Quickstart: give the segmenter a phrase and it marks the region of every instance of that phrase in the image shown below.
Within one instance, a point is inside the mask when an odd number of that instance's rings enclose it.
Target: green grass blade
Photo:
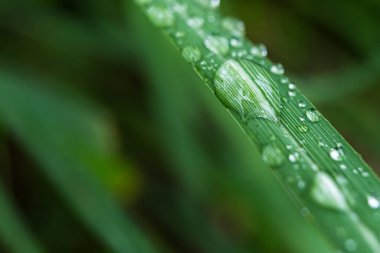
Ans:
[[[271,167],[280,180],[290,191],[301,207],[308,212],[330,241],[340,250],[356,252],[378,252],[380,248],[379,238],[380,230],[380,208],[379,197],[380,187],[378,179],[369,167],[329,123],[285,76],[282,65],[271,63],[266,57],[266,51],[262,46],[253,44],[243,37],[244,28],[242,23],[229,19],[222,18],[216,10],[219,1],[195,1],[158,0],[160,1],[139,1],[152,23],[161,28],[181,51],[185,59],[192,64],[202,78],[221,101],[261,151],[264,162]]]
[[[12,204],[9,198],[5,192],[1,184],[0,185],[0,239],[4,244],[11,252],[18,253],[40,253],[44,252],[33,237],[25,226],[17,212],[16,209]]]
[[[152,108],[157,118],[157,130],[166,145],[162,147],[176,168],[175,172],[181,182],[192,194],[205,201],[219,205],[230,202],[240,207],[236,212],[236,218],[248,214],[248,224],[254,223],[253,227],[261,231],[260,236],[260,244],[265,241],[264,252],[278,252],[287,248],[291,252],[330,252],[329,246],[313,227],[309,226],[290,205],[289,199],[279,186],[275,182],[270,173],[261,162],[259,153],[245,137],[212,96],[204,88],[202,83],[173,50],[163,41],[159,38],[160,34],[147,25],[141,17],[135,17],[136,34],[141,40],[140,45],[146,45],[144,52],[146,70],[150,71],[152,98]],[[196,115],[205,114],[205,108],[210,111],[207,115],[215,120],[222,129],[222,134],[216,141],[215,145],[222,147],[219,151],[220,159],[216,161],[209,157],[204,145],[196,141],[203,137],[192,134],[194,126],[203,122],[195,122]],[[148,42],[154,39],[155,47],[150,47]],[[283,227],[292,227],[291,233]],[[277,212],[272,210],[281,210],[281,217]],[[220,132],[219,128],[211,131]],[[181,192],[177,198],[182,198]],[[198,230],[197,226],[191,230]],[[238,252],[236,247],[233,252]],[[251,230],[249,233],[256,234]],[[223,141],[218,139],[224,137]],[[257,248],[253,247],[255,253]]]
[[[52,182],[61,192],[76,213],[87,226],[92,229],[99,238],[115,252],[139,252],[144,253],[155,252],[146,238],[113,201],[111,192],[115,190],[122,191],[129,174],[128,170],[117,156],[115,157],[111,139],[108,135],[110,131],[102,120],[88,104],[80,104],[66,95],[53,92],[21,79],[2,72],[0,76],[0,119],[18,138],[22,142],[33,157],[40,163],[41,167]],[[101,183],[100,178],[105,179]]]

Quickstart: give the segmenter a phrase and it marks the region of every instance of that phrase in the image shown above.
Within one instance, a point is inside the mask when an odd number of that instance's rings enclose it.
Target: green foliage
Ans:
[[[266,57],[266,49],[259,45],[253,45],[244,38],[244,26],[240,21],[229,18],[221,18],[213,5],[214,1],[201,1],[197,4],[191,4],[186,1],[164,0],[151,3],[142,3],[147,15],[155,25],[163,29],[182,52],[185,60],[189,61],[249,136],[261,150],[264,162],[274,169],[282,183],[287,186],[306,213],[312,216],[325,232],[330,241],[338,248],[342,250],[366,252],[376,252],[380,250],[380,244],[377,238],[380,231],[378,217],[379,200],[377,195],[372,195],[380,191],[378,179],[368,166],[330,124],[284,75],[282,64],[273,64]],[[343,234],[337,233],[336,228],[343,230]]]
[[[330,119],[332,123],[375,169],[379,167],[379,109],[378,42],[379,4],[371,0],[359,2],[335,1],[266,1],[222,0],[223,12],[243,19],[244,23],[231,17],[223,18],[217,9],[219,1],[195,0],[184,9],[175,3],[187,4],[188,0],[139,0],[151,20],[162,29],[156,29],[134,1],[26,0],[0,2],[0,237],[0,252],[30,253],[43,252],[231,252],[296,253],[345,252],[377,252],[379,199],[378,182],[367,166],[322,116]],[[312,105],[283,75],[281,65],[275,65],[265,57],[267,52],[274,61],[283,62],[289,76],[316,106]],[[245,36],[268,45],[268,52],[262,44],[253,44]],[[167,34],[175,46],[171,45],[160,30]],[[189,63],[194,66],[201,79],[194,72]]]

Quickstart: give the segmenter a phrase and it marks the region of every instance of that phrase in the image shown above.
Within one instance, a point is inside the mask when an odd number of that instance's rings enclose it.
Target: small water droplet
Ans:
[[[285,71],[283,65],[279,63],[277,64],[275,64],[271,66],[270,70],[273,74],[280,75],[284,74]]]
[[[279,166],[283,163],[284,159],[284,156],[280,149],[273,145],[269,145],[265,146],[262,152],[262,158],[264,162],[265,163],[270,166],[275,167]]]
[[[290,97],[295,97],[296,95],[297,94],[293,91],[289,91],[288,94]]]
[[[298,189],[303,190],[306,186],[306,185],[305,181],[301,180],[302,181],[298,181],[297,186]]]
[[[178,3],[174,3],[172,6],[172,8],[175,12],[180,13],[185,13],[187,10],[187,5],[183,4],[176,2]]]
[[[230,41],[231,46],[235,47],[239,47],[243,46],[243,40],[239,38],[232,38]]]
[[[267,49],[264,44],[259,44],[257,45],[252,47],[250,51],[250,52],[253,56],[260,57],[266,57],[268,52],[267,53]]]
[[[301,101],[298,103],[298,107],[301,108],[305,108],[306,106],[306,102],[305,101]]]
[[[316,109],[312,108],[313,109],[308,109],[306,112],[306,116],[309,121],[311,122],[316,123],[320,121],[320,117],[319,113]]]
[[[376,197],[372,196],[368,196],[367,198],[367,202],[368,204],[371,208],[376,209],[380,207],[380,202]]]
[[[159,27],[165,28],[163,27],[169,27],[173,25],[175,20],[174,15],[166,8],[160,6],[156,6],[152,5],[147,10],[147,16],[151,19],[152,23]]]
[[[191,63],[193,63],[198,62],[201,58],[201,53],[197,46],[188,46],[183,49],[182,54],[185,60]]]
[[[174,35],[177,39],[180,39],[184,37],[185,35],[186,34],[182,31],[176,31]]]
[[[294,90],[296,89],[296,85],[293,83],[289,83],[288,86],[289,90],[293,91]]]
[[[220,5],[220,0],[197,0],[199,4],[200,3],[203,6],[207,8],[209,8],[214,9],[219,7]]]
[[[284,84],[290,83],[289,82],[289,78],[287,77],[282,77],[281,79],[281,83]]]
[[[228,53],[229,49],[229,42],[225,37],[212,35],[207,35],[205,39],[204,38],[204,43],[205,47],[213,53],[215,54],[219,54],[223,55]]]
[[[239,37],[243,37],[245,34],[245,27],[244,22],[238,19],[230,17],[225,17],[227,18],[223,18],[222,23],[222,27],[232,35]]]
[[[290,154],[288,157],[289,161],[293,163],[297,161],[299,157],[299,155],[297,152],[293,154]]]
[[[200,17],[193,17],[188,19],[187,18],[186,24],[190,27],[196,29],[202,27],[204,23],[204,19]]]
[[[315,178],[313,186],[311,190],[311,195],[314,200],[321,205],[327,208],[331,208],[336,210],[345,211],[349,209],[345,198],[343,194],[337,185],[331,177],[331,176],[324,172],[318,172]]]
[[[344,245],[347,250],[352,252],[356,250],[357,248],[357,242],[356,244],[355,240],[351,239],[347,239],[344,244]]]
[[[336,148],[331,149],[329,154],[332,160],[333,159],[335,161],[341,161],[344,154],[342,149],[340,147],[336,147]]]
[[[341,170],[346,170],[347,168],[348,167],[344,164],[341,164],[340,167]]]

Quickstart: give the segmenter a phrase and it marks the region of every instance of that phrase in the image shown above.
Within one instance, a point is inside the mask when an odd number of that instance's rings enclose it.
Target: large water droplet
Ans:
[[[327,173],[323,172],[318,172],[315,178],[314,184],[311,190],[311,195],[314,200],[315,201],[324,207],[342,211],[348,211],[348,206],[344,195],[339,188],[332,178]]]
[[[196,1],[202,5],[202,6],[213,9],[218,8],[220,5],[220,0],[198,0]]]
[[[227,60],[216,73],[214,82],[215,86],[215,92],[218,97],[223,103],[227,107],[234,110],[239,113],[243,120],[246,120],[253,117],[265,118],[277,122],[277,114],[280,110],[280,96],[279,96],[276,84],[268,71],[263,67],[253,62],[244,60]]]
[[[169,27],[173,25],[175,20],[174,15],[166,8],[160,6],[156,6],[152,5],[147,10],[147,16],[151,19],[152,23],[159,27]]]
[[[368,196],[367,198],[367,202],[370,207],[374,209],[376,209],[380,207],[380,203],[379,199],[373,196]]]
[[[320,121],[320,117],[319,112],[315,109],[310,109],[306,111],[306,115],[307,119],[311,122],[316,123]]]
[[[200,60],[201,58],[201,53],[197,46],[188,46],[183,49],[182,54],[185,60],[191,63],[194,63]]]
[[[230,17],[227,17],[222,20],[222,27],[232,35],[239,37],[243,37],[245,34],[245,27],[244,22],[238,19]]]
[[[215,54],[219,54],[223,55],[228,53],[229,49],[229,41],[225,37],[213,35],[207,35],[205,39],[204,40],[204,44],[208,50]]]
[[[273,145],[268,145],[266,146],[265,146],[262,152],[262,158],[265,163],[270,166],[275,167],[279,166],[283,163],[284,159],[284,156],[280,149]]]

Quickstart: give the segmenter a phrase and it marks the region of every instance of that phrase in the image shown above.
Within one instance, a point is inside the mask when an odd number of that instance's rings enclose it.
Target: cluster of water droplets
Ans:
[[[298,133],[305,134],[311,132],[311,126],[319,123],[322,117],[319,112],[299,96],[297,86],[284,76],[285,70],[282,64],[273,64],[266,58],[268,54],[267,48],[262,44],[252,44],[245,39],[246,29],[244,23],[239,19],[228,17],[218,20],[218,16],[213,14],[213,10],[219,7],[221,0],[195,0],[198,4],[209,11],[207,16],[190,13],[187,5],[172,1],[170,8],[156,4],[151,0],[135,0],[146,7],[146,12],[152,23],[161,28],[166,29],[173,28],[176,24],[176,15],[180,15],[186,25],[203,40],[197,44],[188,42],[186,33],[176,28],[170,31],[175,41],[181,48],[183,58],[188,62],[198,67],[202,70],[215,73],[213,83],[215,93],[227,108],[237,113],[245,123],[255,118],[264,119],[278,125],[282,103],[292,102],[302,111],[297,129]],[[295,170],[310,169],[315,173],[312,181],[304,179],[301,173],[294,173],[295,177],[291,179],[299,190],[308,191],[314,202],[323,207],[341,212],[350,213],[350,200],[344,187],[346,183],[345,178],[341,176],[334,177],[328,173],[322,171],[314,164],[303,160],[307,155],[303,148],[290,145],[283,147],[275,142],[270,142],[263,146],[261,151],[263,161],[272,168],[279,168],[285,163],[289,163]],[[342,171],[348,170],[348,166],[344,163],[345,155],[343,146],[339,143],[332,147],[320,141],[319,146],[325,148],[329,159],[337,163]],[[368,195],[365,201],[370,209],[380,209],[380,199],[375,195]],[[347,238],[344,244],[347,251],[354,252],[357,247],[356,243],[352,238]],[[353,170],[364,177],[368,177],[369,173],[360,167]],[[216,33],[210,32],[205,27],[211,24],[219,26]],[[285,87],[286,93],[280,96],[277,92],[279,83]],[[307,214],[311,211],[304,207],[302,212]],[[218,59],[224,59],[221,64]]]

